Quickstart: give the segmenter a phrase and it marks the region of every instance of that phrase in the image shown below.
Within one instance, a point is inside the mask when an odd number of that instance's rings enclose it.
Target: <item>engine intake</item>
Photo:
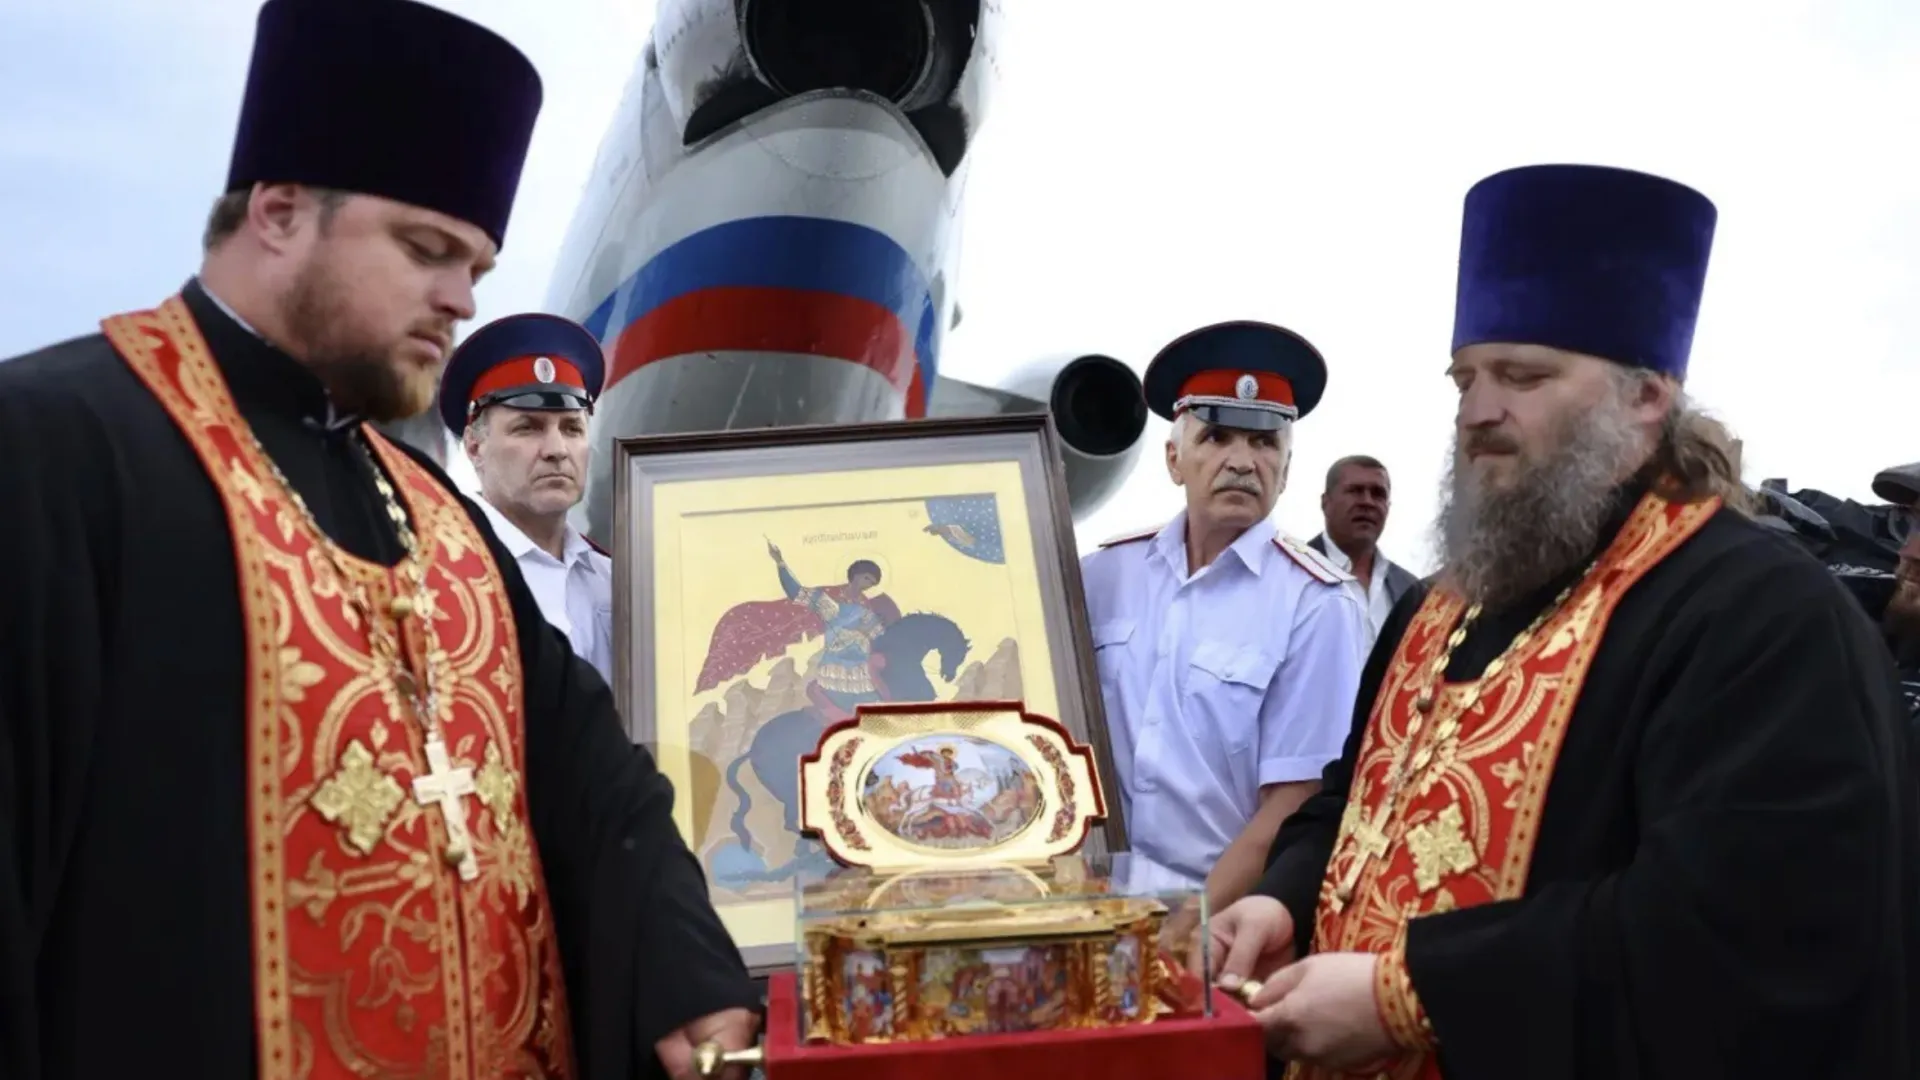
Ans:
[[[903,107],[918,93],[932,70],[934,31],[933,15],[922,0],[747,0],[741,15],[745,49],[760,78],[774,90],[788,97],[822,89],[851,89],[873,93]]]
[[[1093,514],[1122,487],[1139,459],[1148,412],[1138,376],[1124,363],[1108,355],[1091,353],[1035,360],[1006,377],[1001,387],[1005,397],[997,411],[1020,411],[1044,406],[1059,437],[1069,500],[1076,521]]]
[[[1138,377],[1123,363],[1111,357],[1095,354],[1080,357],[1068,363],[1055,379],[1049,397],[1049,407],[1062,440],[1075,450],[1091,456],[1104,457],[1120,454],[1134,445],[1144,430],[1147,412]]]
[[[963,85],[980,28],[981,0],[681,0],[675,21],[666,24],[668,37],[649,52],[688,147],[787,99],[811,93],[838,91],[868,94],[887,100],[921,136],[938,167],[951,177],[963,162],[982,102],[981,91]]]

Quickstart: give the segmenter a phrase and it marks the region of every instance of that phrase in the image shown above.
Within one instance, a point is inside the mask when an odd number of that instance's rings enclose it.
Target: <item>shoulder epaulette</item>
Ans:
[[[1314,548],[1284,533],[1277,533],[1273,541],[1276,547],[1289,556],[1311,576],[1328,585],[1339,585],[1355,579],[1350,574],[1343,570]]]
[[[1150,527],[1139,531],[1119,535],[1100,542],[1097,546],[1102,549],[1119,545],[1150,539],[1157,535],[1163,529],[1164,525]]]

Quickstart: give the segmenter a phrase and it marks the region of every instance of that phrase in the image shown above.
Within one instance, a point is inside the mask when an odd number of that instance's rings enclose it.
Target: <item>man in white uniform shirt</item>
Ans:
[[[1166,450],[1169,475],[1186,493],[1186,509],[1163,527],[1117,538],[1084,559],[1082,569],[1101,688],[1133,849],[1152,863],[1204,882],[1214,911],[1242,896],[1260,879],[1269,845],[1281,822],[1315,790],[1324,765],[1338,757],[1349,730],[1366,641],[1364,612],[1344,584],[1349,578],[1319,553],[1277,530],[1270,516],[1287,478],[1294,422],[1315,407],[1326,385],[1325,364],[1311,344],[1288,330],[1260,323],[1230,322],[1198,330],[1170,344],[1150,363],[1143,382],[1148,405],[1174,425]]]
[[[575,653],[612,680],[612,568],[610,558],[567,523],[567,513],[583,496],[589,450],[587,416],[604,376],[604,357],[598,341],[580,325],[550,314],[525,314],[506,317],[476,331],[449,360],[441,388],[441,416],[461,442],[481,484],[481,504],[500,542],[515,558],[546,619],[569,641]]]

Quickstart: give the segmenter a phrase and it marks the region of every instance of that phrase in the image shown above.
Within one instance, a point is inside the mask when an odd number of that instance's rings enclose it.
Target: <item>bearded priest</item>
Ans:
[[[1438,523],[1445,564],[1433,587],[1402,599],[1365,667],[1351,737],[1317,794],[1283,825],[1259,889],[1215,920],[1224,983],[1263,979],[1249,994],[1274,1050],[1297,1080],[1359,1075],[1428,1080],[1915,1076],[1920,901],[1916,806],[1893,670],[1869,620],[1819,563],[1748,519],[1725,431],[1695,410],[1682,391],[1717,213],[1705,196],[1666,179],[1609,168],[1552,166],[1504,171],[1477,184],[1467,196],[1450,376],[1459,394],[1450,484]]]
[[[0,941],[0,1075],[15,1080],[417,1077],[617,1080],[689,1071],[695,1043],[751,1044],[759,1000],[672,819],[672,792],[647,753],[626,738],[604,681],[553,632],[484,515],[425,455],[385,440],[369,424],[418,414],[428,406],[456,324],[474,316],[473,287],[499,251],[541,98],[540,80],[522,53],[487,30],[411,0],[271,0],[262,10],[229,181],[212,214],[201,273],[155,309],[106,318],[101,332],[0,364]]]

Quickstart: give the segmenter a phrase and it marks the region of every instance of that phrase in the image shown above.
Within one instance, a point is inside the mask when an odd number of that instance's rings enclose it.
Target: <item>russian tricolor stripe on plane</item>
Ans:
[[[698,231],[664,248],[602,301],[584,323],[609,349],[608,389],[640,367],[663,359],[707,352],[771,352],[835,357],[873,369],[905,395],[905,414],[912,419],[925,416],[927,391],[937,374],[935,307],[927,279],[901,245],[875,229],[843,221],[807,216],[763,216],[732,220]]]

